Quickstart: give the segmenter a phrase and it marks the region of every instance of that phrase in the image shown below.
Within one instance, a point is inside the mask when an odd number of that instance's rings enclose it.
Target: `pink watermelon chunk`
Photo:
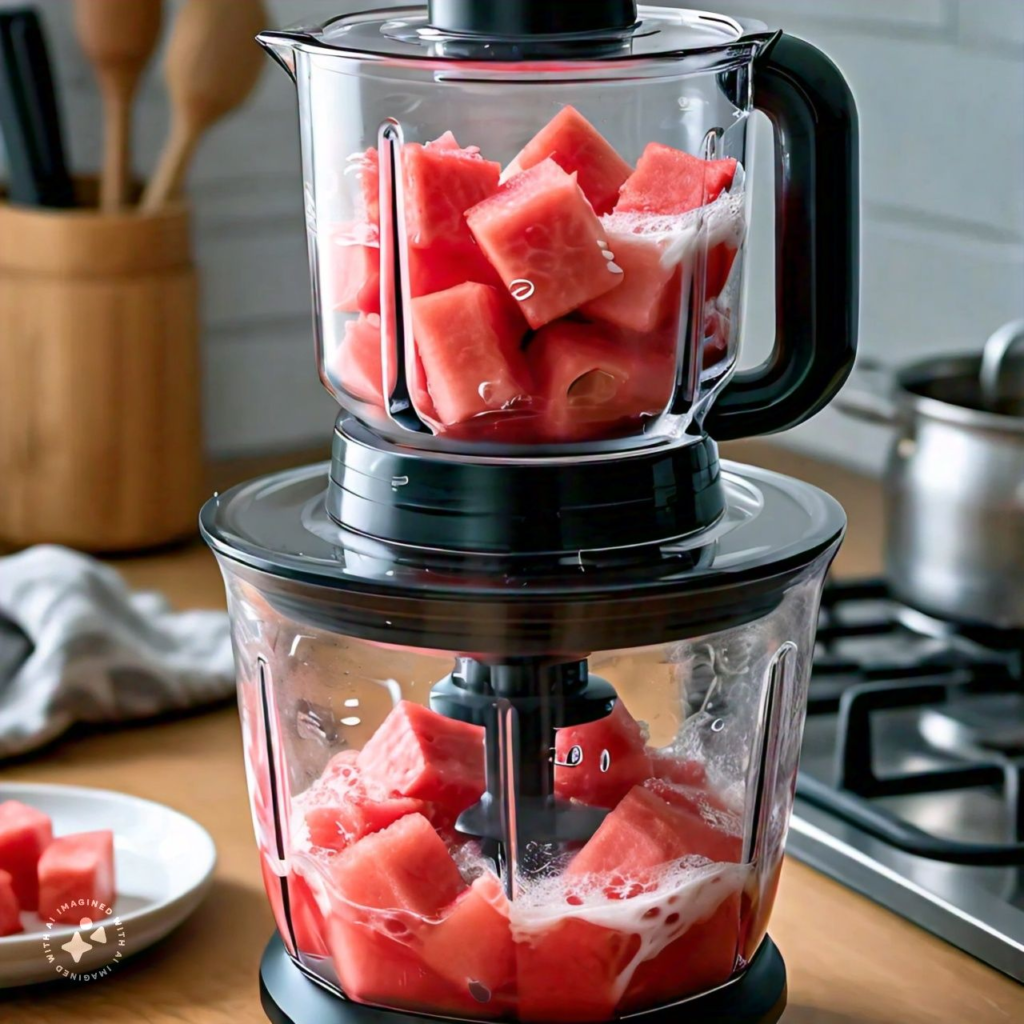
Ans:
[[[0,868],[11,876],[14,894],[22,910],[36,911],[39,901],[38,864],[43,853],[52,842],[52,824],[50,818],[41,811],[17,801],[10,800],[0,804]]]
[[[427,916],[437,913],[454,900],[466,886],[444,842],[423,814],[414,813],[399,819],[381,831],[368,835],[344,851],[330,866],[332,880],[341,896],[356,906],[382,910],[404,910]]]
[[[506,297],[495,288],[477,283],[466,283],[446,291],[424,296],[413,301],[413,321],[415,338],[426,376],[427,387],[439,420],[445,426],[463,423],[481,414],[501,410],[528,397],[533,389],[531,377],[519,347],[526,330],[525,323]]]
[[[659,341],[648,343],[624,336],[598,324],[557,321],[537,333],[529,345],[526,356],[537,385],[537,393],[546,404],[546,434],[552,441],[575,441],[603,437],[620,430],[635,427],[642,416],[661,414],[671,398],[675,375],[675,350]]]
[[[657,240],[632,234],[608,234],[609,244],[617,265],[623,269],[623,279],[620,286],[582,306],[580,312],[590,318],[596,318],[628,330],[644,333],[656,330],[670,311],[667,307],[672,298],[678,304],[678,287],[674,292],[671,286],[680,277],[681,267],[678,261],[663,262],[667,246]]]
[[[411,293],[413,298],[446,290],[467,282],[474,282],[504,288],[500,278],[474,241],[460,243],[438,242],[428,248],[409,248]]]
[[[378,314],[361,314],[359,318],[345,322],[344,333],[336,355],[335,370],[338,382],[353,396],[384,408],[385,402],[382,392],[383,378],[381,343],[381,320]],[[397,373],[392,363],[389,379],[389,393],[394,389],[397,378]]]
[[[320,251],[324,264],[321,275],[325,290],[325,304],[335,311],[374,314],[380,314],[380,251],[375,230],[359,224],[342,224],[329,234],[326,244]]]
[[[611,1019],[618,997],[617,978],[636,954],[640,944],[639,935],[604,927],[569,916],[541,933],[526,936],[517,946],[518,1019],[532,1021],[598,1021]]]
[[[638,212],[658,214],[681,214],[714,201],[725,190],[731,186],[738,162],[732,158],[708,161],[659,143],[650,143],[637,163],[637,169],[623,185],[615,212]]]
[[[509,905],[500,881],[493,874],[483,874],[442,913],[442,919],[424,934],[421,959],[433,970],[450,982],[456,990],[464,992],[483,1004],[491,1004],[514,984],[516,973],[516,953],[509,922]]]
[[[686,853],[698,855],[719,863],[737,863],[741,860],[742,840],[739,834],[739,823],[712,791],[705,785],[682,785],[651,778],[643,784],[646,790],[671,806],[678,816],[676,820],[687,847]]]
[[[358,752],[344,751],[330,761],[319,783],[303,796],[306,807],[304,818],[313,848],[339,851],[368,835],[382,830],[400,818],[412,813],[430,813],[426,802],[414,798],[390,796],[386,790],[366,779],[356,763]]]
[[[632,168],[586,118],[571,106],[566,106],[526,145],[504,172],[504,178],[508,179],[550,157],[569,174],[577,173],[579,186],[597,214],[607,213],[614,207],[621,187],[632,172]]]
[[[439,241],[453,241],[472,242],[464,217],[464,212],[497,192],[501,170],[500,165],[483,159],[475,148],[461,149],[450,132],[438,140],[425,145],[407,144],[403,150],[403,164],[407,227],[411,244],[415,246],[429,246]]]
[[[448,718],[412,702],[402,701],[392,711],[360,752],[357,763],[365,778],[391,794],[417,798],[437,804],[454,816],[478,800],[484,791],[484,730],[480,727]]]
[[[633,788],[651,776],[651,763],[645,745],[645,734],[620,701],[616,701],[613,712],[604,719],[558,730],[556,736],[555,794],[564,799],[573,799],[589,805],[612,808]]]
[[[100,830],[61,837],[53,841],[44,852],[39,862],[39,917],[77,925],[82,918],[96,919],[105,912],[102,908],[113,908],[115,897],[114,841],[112,831]]]
[[[698,787],[702,787],[706,784],[707,776],[706,769],[701,762],[690,759],[680,758],[668,753],[651,751],[651,777],[664,780],[676,785]]]
[[[578,878],[592,875],[601,879],[610,898],[629,898],[646,890],[662,866],[686,856],[697,855],[718,862],[738,862],[740,854],[740,838],[710,824],[705,816],[700,795],[657,780],[650,780],[642,786],[635,787],[604,820],[595,833],[566,869],[566,878]]]
[[[604,255],[609,243],[604,229],[573,176],[549,158],[509,180],[496,194],[468,211],[466,217],[474,237],[535,330],[622,284],[622,269]]]
[[[475,147],[461,148],[450,131],[439,139],[425,144],[407,143],[402,150],[402,161],[407,235],[412,246],[429,247],[438,242],[471,244],[472,240],[463,216],[467,210],[495,193],[498,187],[501,169],[499,164],[483,159]],[[380,226],[379,180],[379,158],[376,150],[370,149],[359,159],[364,213],[369,224]]]
[[[733,891],[723,896],[722,901],[707,919],[695,923],[654,957],[639,964],[630,980],[619,1006],[620,1013],[631,1013],[672,1002],[689,995],[715,988],[728,980],[734,972],[738,945],[740,893]]]
[[[21,933],[23,929],[20,918],[20,905],[14,891],[13,878],[9,872],[0,870],[0,937]]]

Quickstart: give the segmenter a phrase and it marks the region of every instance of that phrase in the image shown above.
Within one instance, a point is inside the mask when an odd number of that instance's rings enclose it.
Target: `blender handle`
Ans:
[[[776,202],[776,339],[773,352],[761,366],[737,373],[721,394],[704,423],[707,434],[719,441],[786,430],[813,416],[832,400],[850,373],[856,353],[859,305],[859,167],[858,120],[855,102],[846,80],[829,58],[806,41],[779,33],[755,61],[755,106],[769,117],[775,129]]]

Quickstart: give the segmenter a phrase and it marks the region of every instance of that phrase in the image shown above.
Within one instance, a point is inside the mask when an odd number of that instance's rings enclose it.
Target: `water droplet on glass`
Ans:
[[[490,404],[494,393],[494,386],[493,382],[485,381],[478,386],[478,393],[481,399],[486,403]]]
[[[358,707],[360,702],[358,698],[349,698],[344,701],[344,706],[352,708],[353,707]]]
[[[711,725],[712,732],[718,733],[722,731],[725,727],[725,723],[723,719],[716,719]]]
[[[607,269],[614,274],[624,274],[623,268],[614,262],[609,262],[607,265]]]
[[[603,250],[602,254],[606,260],[611,261],[615,260],[615,254],[609,250]]]
[[[600,771],[604,773],[608,772],[611,766],[611,756],[608,750],[604,749],[601,754],[599,763]]]
[[[599,248],[604,249],[608,249],[609,243],[602,240],[598,240],[597,244]]]
[[[409,476],[393,476],[391,482],[391,487],[396,488],[403,487],[409,483]]]
[[[512,281],[509,287],[510,294],[518,301],[522,302],[532,297],[536,290],[535,284],[527,279],[517,279]]]
[[[350,716],[341,719],[341,724],[345,726],[356,726],[361,724],[361,718],[354,716]]]

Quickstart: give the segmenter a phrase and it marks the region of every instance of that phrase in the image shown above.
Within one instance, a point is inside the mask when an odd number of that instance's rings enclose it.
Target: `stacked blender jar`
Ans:
[[[686,1003],[696,1021],[713,990],[734,992],[774,955],[765,1014],[779,1008],[781,963],[766,937],[793,794],[819,591],[845,525],[841,509],[817,489],[755,469],[720,464],[714,440],[784,429],[823,408],[849,372],[856,336],[856,118],[848,89],[829,61],[807,44],[721,16],[608,1],[586,5],[436,1],[427,9],[383,10],[260,38],[297,82],[319,375],[341,404],[331,463],[252,482],[208,503],[201,524],[225,571],[232,617],[248,778],[263,872],[290,970],[307,988],[282,994],[263,976],[273,1020],[358,1014],[360,1007],[474,1019],[599,1021]],[[749,191],[749,123],[758,108],[777,124],[778,333],[773,355],[763,366],[737,374]]]

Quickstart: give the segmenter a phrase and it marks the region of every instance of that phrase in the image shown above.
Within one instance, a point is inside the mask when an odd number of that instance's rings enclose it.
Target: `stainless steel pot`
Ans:
[[[886,568],[891,588],[901,601],[924,613],[989,637],[999,632],[1024,634],[1024,354],[1013,351],[1024,342],[1024,320],[1005,326],[988,341],[984,354],[934,358],[894,371],[863,364],[836,404],[857,418],[896,428],[885,477],[887,516]]]

